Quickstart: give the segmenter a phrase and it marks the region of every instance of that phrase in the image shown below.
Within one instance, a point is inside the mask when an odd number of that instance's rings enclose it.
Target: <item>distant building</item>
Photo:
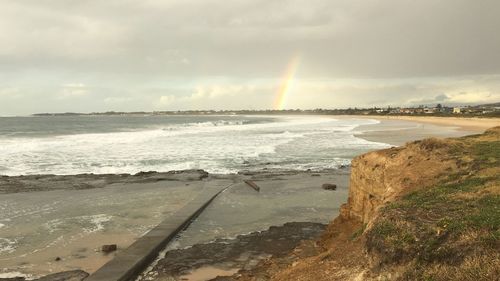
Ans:
[[[461,108],[459,107],[454,107],[453,109],[453,113],[456,114],[460,114],[461,112]]]

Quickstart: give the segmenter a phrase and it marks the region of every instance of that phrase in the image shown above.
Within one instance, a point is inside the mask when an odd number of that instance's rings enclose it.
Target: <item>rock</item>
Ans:
[[[55,260],[56,261],[61,261],[61,258],[60,257],[56,257]]]
[[[322,185],[322,188],[326,190],[336,190],[337,186],[336,184],[332,184],[326,183]]]
[[[170,276],[182,276],[188,274],[193,270],[205,266],[223,265],[226,264],[232,269],[236,268],[250,270],[258,266],[259,262],[271,256],[284,256],[298,246],[303,240],[316,239],[325,231],[325,225],[315,223],[295,222],[293,223],[287,223],[282,226],[277,226],[271,227],[267,230],[254,232],[243,235],[239,235],[233,239],[220,239],[204,244],[196,244],[189,248],[172,250],[167,252],[164,258],[160,259],[157,264],[153,266],[151,271],[156,273],[154,280],[166,280]],[[233,277],[218,277],[210,280],[224,281],[235,280],[237,275],[233,275]],[[139,278],[140,281],[151,280],[146,275]],[[260,278],[255,278],[251,280],[265,280]]]
[[[153,171],[141,171],[137,173],[133,176],[138,176],[136,177],[143,176],[147,176],[156,174],[159,172]]]
[[[72,270],[74,271],[69,271],[52,274],[33,280],[36,281],[81,281],[88,277],[90,275],[86,272],[81,270]]]
[[[371,152],[355,157],[352,161],[348,205],[348,217],[359,220],[366,224],[370,223],[371,219],[375,217],[377,208],[381,205],[410,192],[434,185],[448,175],[459,168],[457,158],[449,158],[445,152],[448,148],[455,144],[453,140],[431,140],[414,141],[401,147],[387,149]]]
[[[244,181],[248,186],[252,187],[255,191],[259,192],[260,191],[260,187],[256,184],[255,183],[254,181],[248,180],[244,180]]]
[[[101,251],[105,253],[109,253],[113,252],[117,250],[117,245],[115,244],[112,244],[108,245],[104,245],[101,247]]]
[[[25,281],[25,278],[23,277],[12,277],[7,278],[0,278],[0,281]]]

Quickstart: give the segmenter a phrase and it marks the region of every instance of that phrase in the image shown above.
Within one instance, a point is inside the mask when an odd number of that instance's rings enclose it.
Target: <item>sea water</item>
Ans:
[[[338,119],[322,116],[197,116],[68,116],[46,117],[0,117],[0,175],[111,173],[136,173],[142,171],[164,171],[190,169],[203,169],[212,173],[233,173],[243,170],[273,169],[296,170],[335,168],[349,163],[352,157],[366,151],[385,147],[388,145],[368,141],[354,136],[354,129],[361,125],[375,124],[379,121],[364,119]]]
[[[106,173],[136,173],[142,171],[165,171],[185,169],[203,169],[213,173],[229,174],[244,170],[321,170],[348,164],[354,156],[369,150],[384,148],[386,144],[367,141],[355,136],[355,129],[363,125],[377,124],[377,121],[365,119],[337,119],[325,116],[62,116],[58,117],[20,117],[0,118],[0,175]],[[62,190],[8,194],[0,194],[0,276],[15,273],[37,276],[55,272],[79,268],[92,272],[113,257],[96,252],[102,244],[118,244],[122,250],[201,192],[200,183],[159,182],[136,186],[131,184],[84,190]],[[241,183],[224,192],[170,247],[184,247],[218,238],[227,238],[291,221],[310,221],[326,223],[334,217],[339,207],[347,198],[348,170],[330,172],[318,177],[296,175],[281,181],[279,176],[259,183],[263,189],[258,193]],[[334,192],[321,190],[322,182],[335,182],[340,187]]]

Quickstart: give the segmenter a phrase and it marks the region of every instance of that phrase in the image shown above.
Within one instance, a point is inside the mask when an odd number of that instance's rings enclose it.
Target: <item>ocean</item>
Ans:
[[[258,182],[262,189],[259,193],[239,182],[218,197],[168,248],[182,248],[220,238],[231,238],[239,234],[262,230],[291,221],[302,221],[328,223],[336,214],[348,195],[349,169],[323,171],[320,175],[300,170],[323,170],[349,164],[353,157],[367,151],[388,147],[385,143],[370,142],[354,135],[372,128],[359,126],[379,123],[369,119],[337,119],[327,116],[61,116],[57,117],[16,117],[0,118],[0,175],[107,173],[137,173],[141,171],[164,171],[190,169],[203,169],[211,173],[230,174],[240,171],[271,171],[272,176],[262,176]],[[164,181],[141,184],[111,184],[103,188],[12,193],[0,195],[0,276],[37,276],[77,268],[93,272],[113,256],[103,255],[97,249],[104,244],[117,244],[122,250],[203,191],[204,186],[218,180],[188,182]],[[338,184],[337,191],[325,191],[320,186],[325,182]],[[226,185],[236,176],[216,176]],[[57,256],[61,261],[53,262]]]
[[[366,119],[337,119],[326,116],[197,116],[69,116],[47,117],[0,117],[0,175],[58,174],[103,173],[136,173],[142,171],[163,171],[193,169],[203,169],[211,173],[229,174],[244,170],[276,169],[289,170],[316,170],[334,168],[348,164],[354,156],[367,151],[387,147],[387,144],[372,142],[354,136],[354,129],[362,125],[376,124],[378,121]]]

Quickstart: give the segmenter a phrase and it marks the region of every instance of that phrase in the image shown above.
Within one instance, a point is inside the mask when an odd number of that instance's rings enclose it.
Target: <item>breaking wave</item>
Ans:
[[[371,142],[355,137],[353,131],[357,126],[377,123],[373,120],[338,120],[328,117],[315,117],[311,116],[270,118],[266,117],[257,117],[247,118],[243,116],[208,120],[201,115],[181,122],[167,118],[160,121],[139,120],[143,123],[132,129],[102,128],[94,129],[90,125],[86,128],[74,120],[67,127],[63,133],[50,134],[51,130],[56,131],[58,127],[49,127],[39,135],[6,136],[0,137],[0,174],[8,175],[41,174],[116,173],[136,173],[140,171],[163,171],[189,169],[204,169],[213,173],[234,173],[244,169],[276,168],[281,169],[310,169],[333,168],[346,164],[352,156],[360,151],[385,147],[385,144]],[[25,118],[23,122],[30,122],[34,118]],[[75,126],[75,133],[70,133],[71,126]],[[102,120],[103,125],[109,120]]]

